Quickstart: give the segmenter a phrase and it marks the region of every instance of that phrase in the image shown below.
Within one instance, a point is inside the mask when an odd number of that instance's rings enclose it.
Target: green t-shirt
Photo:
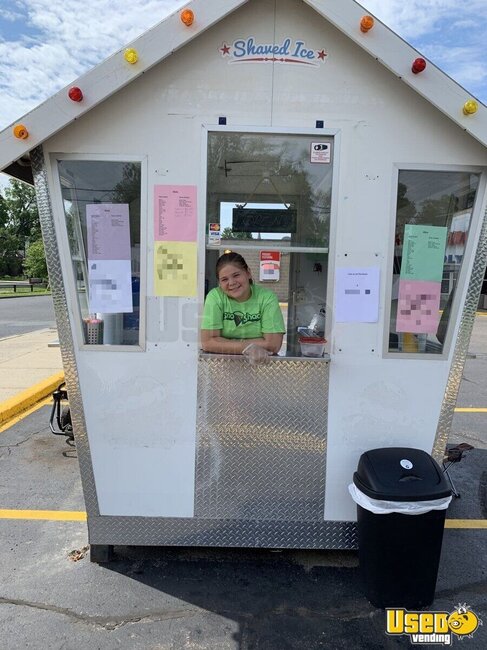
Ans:
[[[218,287],[211,290],[206,297],[204,308],[201,328],[205,330],[221,330],[221,337],[233,339],[243,339],[260,338],[267,333],[285,333],[284,321],[276,295],[268,289],[252,284],[250,297],[247,301],[239,302],[230,298]]]

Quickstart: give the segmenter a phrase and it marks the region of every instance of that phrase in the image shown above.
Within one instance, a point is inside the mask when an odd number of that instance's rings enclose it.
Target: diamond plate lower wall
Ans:
[[[328,363],[301,359],[276,359],[267,364],[252,367],[243,358],[201,355],[198,369],[198,412],[196,468],[195,513],[197,517],[209,519],[229,519],[251,521],[322,521],[324,515],[328,380]]]
[[[356,526],[356,522],[290,522],[268,521],[264,522],[193,519],[172,519],[98,516],[89,519],[89,536],[91,544],[130,545],[193,546],[267,548],[326,549],[356,549],[358,545]]]

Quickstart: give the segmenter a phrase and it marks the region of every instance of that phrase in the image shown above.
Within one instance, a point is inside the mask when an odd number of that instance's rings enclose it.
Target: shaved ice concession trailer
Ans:
[[[232,546],[349,549],[357,546],[356,509],[347,489],[360,456],[366,449],[397,446],[422,449],[442,461],[486,263],[487,109],[354,1],[296,0],[195,0],[0,133],[1,170],[36,186],[87,513],[92,557],[99,560],[112,545]],[[256,283],[270,287],[278,296],[287,326],[283,349],[265,365],[251,366],[240,356],[202,353],[199,343],[199,325],[205,296],[216,284],[215,261],[228,248],[244,255]],[[312,357],[299,340],[302,335],[326,338],[325,353]]]

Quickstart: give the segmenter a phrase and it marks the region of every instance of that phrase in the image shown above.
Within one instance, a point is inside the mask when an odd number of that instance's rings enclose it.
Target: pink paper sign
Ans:
[[[196,186],[184,185],[154,185],[154,237],[156,241],[169,241],[192,242],[196,241],[197,235]]]
[[[441,285],[440,282],[413,280],[399,280],[399,289],[396,326],[396,332],[423,333],[427,333],[436,334],[440,316],[439,312]]]

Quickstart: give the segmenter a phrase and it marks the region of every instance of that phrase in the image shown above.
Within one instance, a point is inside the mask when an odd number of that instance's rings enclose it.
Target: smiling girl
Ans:
[[[277,298],[273,292],[265,288],[254,285],[249,267],[241,255],[230,251],[219,258],[216,267],[216,274],[219,285],[208,293],[205,303],[201,329],[201,346],[204,351],[214,353],[241,354],[252,344],[271,354],[276,354],[281,346],[285,329],[284,322]]]

